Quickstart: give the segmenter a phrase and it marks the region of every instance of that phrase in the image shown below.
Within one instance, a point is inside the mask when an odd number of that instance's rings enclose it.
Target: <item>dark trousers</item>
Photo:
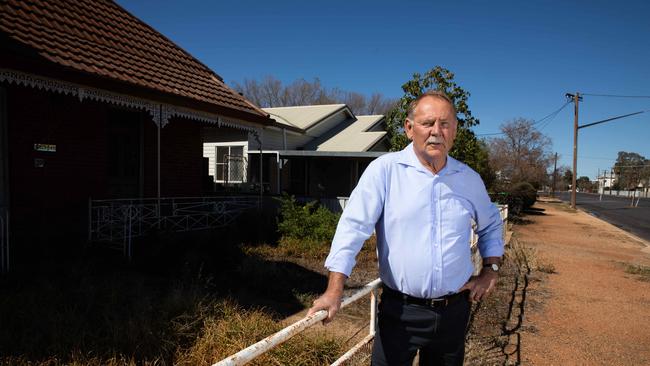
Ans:
[[[468,323],[471,305],[466,296],[444,307],[431,308],[423,305],[405,304],[402,299],[382,295],[379,306],[378,321],[378,329],[375,337],[372,355],[372,366],[385,366],[412,365],[416,352],[420,350],[419,365],[462,365],[464,357],[464,341]]]

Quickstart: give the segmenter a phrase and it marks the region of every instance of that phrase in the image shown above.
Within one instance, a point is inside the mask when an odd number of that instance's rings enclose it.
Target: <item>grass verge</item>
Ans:
[[[639,265],[635,264],[625,264],[625,272],[631,274],[636,275],[639,280],[646,281],[650,281],[650,266]]]

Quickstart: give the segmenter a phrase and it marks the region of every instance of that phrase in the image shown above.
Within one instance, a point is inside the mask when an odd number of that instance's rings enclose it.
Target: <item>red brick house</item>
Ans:
[[[3,268],[7,266],[9,254],[16,248],[34,243],[61,245],[59,239],[79,242],[88,236],[88,199],[175,197],[180,196],[201,196],[207,173],[202,158],[202,137],[208,129],[212,135],[236,130],[254,134],[260,128],[273,122],[266,113],[226,86],[221,77],[162,35],[113,2],[105,0],[22,1],[10,0],[0,3],[0,172],[0,219]],[[10,233],[12,249],[6,249]]]

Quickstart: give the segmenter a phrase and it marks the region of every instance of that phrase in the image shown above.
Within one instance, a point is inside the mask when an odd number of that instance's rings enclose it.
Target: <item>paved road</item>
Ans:
[[[650,242],[650,198],[641,198],[638,207],[630,207],[631,198],[603,195],[601,200],[599,194],[577,193],[576,200],[577,207],[586,211],[593,215],[602,219]],[[570,201],[570,192],[561,192],[556,196],[564,201]]]

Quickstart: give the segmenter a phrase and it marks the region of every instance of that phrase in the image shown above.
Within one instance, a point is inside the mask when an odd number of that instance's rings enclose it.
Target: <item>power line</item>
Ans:
[[[539,127],[538,130],[541,131],[547,126],[548,126],[553,119],[568,105],[572,102],[571,101],[567,101],[564,105],[552,114],[553,115],[544,125]]]
[[[642,111],[627,114],[610,118],[609,118],[595,122],[579,126],[578,125],[578,129],[584,128],[603,123],[619,119],[635,115],[641,114],[647,112],[646,110]]]
[[[559,108],[553,112],[552,112],[546,116],[539,120],[533,123],[534,125],[537,124],[538,124],[550,117],[551,117],[551,120],[562,110],[569,104],[573,101],[567,101]]]
[[[577,156],[582,159],[599,160],[605,160],[614,161],[617,159],[615,158],[611,158],[597,157],[581,156]]]
[[[581,95],[586,96],[606,97],[623,98],[650,98],[650,96],[638,95],[623,95],[605,94],[601,94],[585,93],[581,93]]]
[[[560,107],[556,110],[550,113],[544,117],[538,120],[533,122],[532,125],[536,125],[548,119],[544,125],[537,130],[539,130],[543,129],[549,123],[569,104],[573,102],[571,101],[567,101]],[[502,132],[498,132],[500,133],[492,133],[478,134],[475,136],[488,136],[501,135],[505,134]]]

